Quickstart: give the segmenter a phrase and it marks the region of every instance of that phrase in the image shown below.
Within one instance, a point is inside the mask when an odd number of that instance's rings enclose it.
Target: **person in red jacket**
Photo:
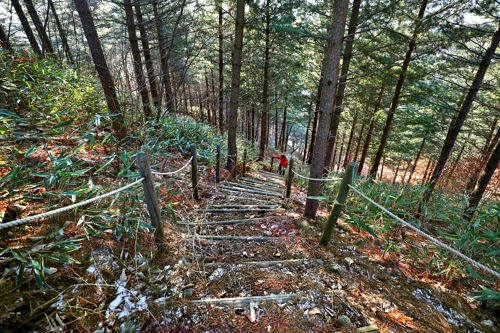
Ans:
[[[273,156],[274,159],[279,159],[280,161],[279,169],[278,169],[280,174],[283,175],[285,174],[285,171],[288,166],[288,159],[284,154],[282,155]]]

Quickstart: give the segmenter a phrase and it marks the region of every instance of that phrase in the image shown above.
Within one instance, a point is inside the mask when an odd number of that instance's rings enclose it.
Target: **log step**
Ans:
[[[295,292],[290,294],[285,294],[265,296],[254,296],[231,298],[210,299],[196,300],[192,300],[191,303],[196,304],[214,304],[218,305],[239,306],[243,306],[247,305],[251,302],[270,301],[275,301],[279,303],[287,301],[296,296]]]
[[[202,239],[220,240],[237,241],[261,242],[265,242],[267,241],[279,239],[284,239],[280,237],[270,237],[248,236],[232,236],[210,235],[195,235],[183,234],[184,239],[185,238],[190,238],[194,237]]]
[[[356,333],[380,333],[380,331],[376,325],[372,325],[370,326],[359,328],[356,329]]]
[[[273,196],[283,198],[283,195],[278,193],[270,192],[255,190],[248,189],[246,188],[229,186],[221,185],[219,185],[220,188],[233,191],[244,192],[262,195],[269,196]]]
[[[306,259],[290,259],[290,260],[268,261],[257,261],[245,262],[223,263],[219,262],[211,263],[204,263],[205,268],[206,267],[210,267],[224,265],[243,265],[256,266],[260,268],[265,268],[275,266],[280,264],[295,263],[302,263],[306,261]]]
[[[263,218],[242,219],[234,220],[218,221],[208,222],[204,221],[200,222],[182,221],[178,221],[177,224],[186,225],[232,225],[241,223],[252,222],[257,222],[268,219],[265,217]]]

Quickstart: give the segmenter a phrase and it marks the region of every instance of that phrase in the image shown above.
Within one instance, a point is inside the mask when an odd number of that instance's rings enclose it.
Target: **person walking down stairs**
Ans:
[[[277,159],[280,160],[280,164],[278,170],[279,174],[284,175],[285,173],[285,171],[288,166],[288,159],[285,154],[280,155],[274,156],[273,155],[273,159]]]

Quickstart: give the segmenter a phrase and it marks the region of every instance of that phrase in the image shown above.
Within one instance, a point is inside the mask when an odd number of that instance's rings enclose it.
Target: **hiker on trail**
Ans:
[[[282,175],[283,175],[285,174],[285,170],[288,166],[288,158],[283,154],[281,155],[273,156],[273,159],[279,159],[280,161],[280,166],[279,164],[278,172]]]

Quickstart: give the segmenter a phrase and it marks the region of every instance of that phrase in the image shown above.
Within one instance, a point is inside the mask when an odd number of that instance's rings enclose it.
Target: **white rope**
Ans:
[[[182,167],[176,171],[172,172],[162,173],[154,171],[152,171],[152,174],[161,175],[170,175],[175,174],[181,171],[188,166],[191,162],[193,158],[193,156],[191,156],[190,160]]]
[[[500,273],[470,258],[453,248],[443,243],[437,239],[425,233],[392,213],[385,208],[374,201],[368,197],[360,191],[348,183],[349,188],[351,189],[363,198],[390,216],[400,222],[405,226],[411,229],[420,235],[434,243],[440,247],[445,249],[466,261],[473,266],[482,270],[494,276],[498,279],[500,279]]]
[[[61,213],[87,204],[113,195],[136,185],[144,180],[144,178],[140,178],[132,183],[120,188],[106,194],[101,195],[88,200],[84,201],[68,206],[64,207],[51,211],[32,216],[27,217],[22,219],[0,224],[0,230],[16,226],[35,220],[47,217]]]
[[[303,176],[297,173],[295,170],[291,169],[292,172],[299,177],[304,179],[318,181],[338,181],[343,179],[341,178],[332,178],[326,179],[320,178],[322,179],[315,178],[311,178]]]

